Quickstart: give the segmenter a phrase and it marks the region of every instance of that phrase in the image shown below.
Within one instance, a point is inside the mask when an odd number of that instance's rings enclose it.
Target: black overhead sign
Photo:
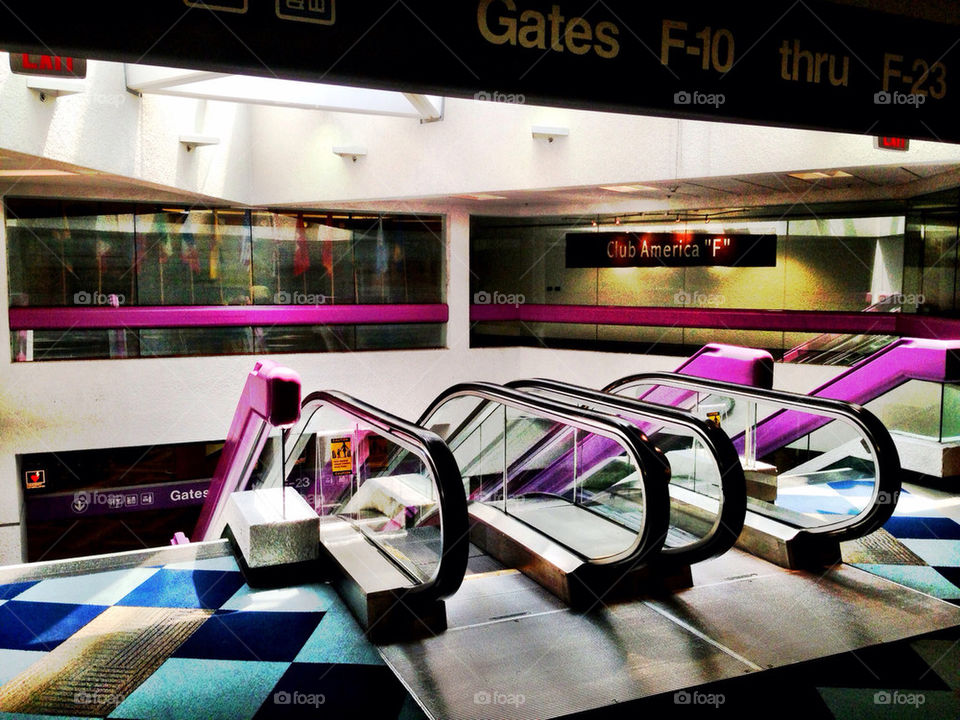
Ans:
[[[53,4],[14,0],[0,4],[0,48],[11,51],[118,60],[485,99],[521,99],[528,103],[835,130],[866,134],[960,142],[960,46],[960,27],[915,20],[835,2],[776,0],[760,3],[685,0],[657,3],[628,0],[459,0],[453,1],[397,0],[154,0],[146,4],[121,0]]]
[[[777,257],[777,236],[772,234],[761,235],[741,234],[676,233],[654,232],[644,233],[622,232],[576,232],[566,234],[566,268],[577,268],[726,266],[749,267],[775,267]]]

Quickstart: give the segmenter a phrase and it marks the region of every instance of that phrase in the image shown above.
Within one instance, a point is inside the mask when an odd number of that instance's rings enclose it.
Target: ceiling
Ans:
[[[413,206],[425,210],[442,211],[454,204],[478,215],[556,214],[561,212],[606,213],[683,210],[725,210],[732,207],[903,199],[960,186],[960,164],[934,163],[822,169],[821,176],[801,180],[789,172],[746,174],[733,176],[650,181],[638,178],[633,192],[617,192],[604,185],[508,191],[491,188],[475,194],[399,198],[357,202],[295,204],[286,207],[328,207],[363,210],[375,209],[396,211]],[[29,155],[0,149],[0,195],[135,200],[150,202],[182,202],[236,205],[230,200],[185,192],[177,189]]]

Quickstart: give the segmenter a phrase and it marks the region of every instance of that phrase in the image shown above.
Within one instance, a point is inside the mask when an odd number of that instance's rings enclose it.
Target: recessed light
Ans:
[[[836,170],[832,171],[817,171],[790,173],[788,175],[797,179],[804,180],[815,180],[824,179],[845,178],[852,177],[851,174],[841,170]]]
[[[602,190],[613,192],[624,193],[651,192],[660,192],[662,188],[646,185],[614,185],[612,186],[600,186],[601,191]]]
[[[477,194],[470,194],[456,195],[455,197],[462,199],[475,200],[479,201],[502,200],[508,199],[508,197],[491,194],[479,193]]]
[[[0,172],[0,177],[45,177],[68,176],[73,176],[78,173],[63,170],[51,169],[25,169],[21,170],[11,169],[2,169]]]

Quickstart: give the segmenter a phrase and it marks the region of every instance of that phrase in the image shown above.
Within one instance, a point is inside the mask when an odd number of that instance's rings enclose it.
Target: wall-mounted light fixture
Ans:
[[[343,158],[351,158],[354,163],[359,158],[367,156],[367,148],[363,146],[335,146],[333,149],[333,153]]]
[[[214,136],[192,135],[181,135],[179,138],[179,142],[184,146],[188,153],[195,149],[193,148],[219,144],[221,138]]]
[[[560,127],[538,126],[532,126],[532,136],[536,139],[545,139],[550,143],[559,138],[568,137],[570,133],[569,128]]]

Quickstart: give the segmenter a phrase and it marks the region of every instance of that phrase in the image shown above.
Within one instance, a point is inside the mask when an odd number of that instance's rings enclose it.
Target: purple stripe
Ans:
[[[828,312],[774,310],[557,305],[530,304],[520,305],[471,305],[471,321],[515,321],[555,323],[620,325],[780,331],[885,334],[935,338],[960,337],[960,320],[906,315],[898,313]]]
[[[210,480],[193,481],[121,488],[88,489],[71,493],[60,493],[34,496],[27,492],[26,503],[27,519],[32,522],[121,514],[131,512],[158,510],[201,505],[209,488]]]
[[[208,306],[118,307],[11,308],[9,312],[11,330],[145,328],[310,325],[444,323],[448,321],[449,311],[446,304],[410,304],[384,305],[329,305],[307,306],[282,305],[258,306]]]

